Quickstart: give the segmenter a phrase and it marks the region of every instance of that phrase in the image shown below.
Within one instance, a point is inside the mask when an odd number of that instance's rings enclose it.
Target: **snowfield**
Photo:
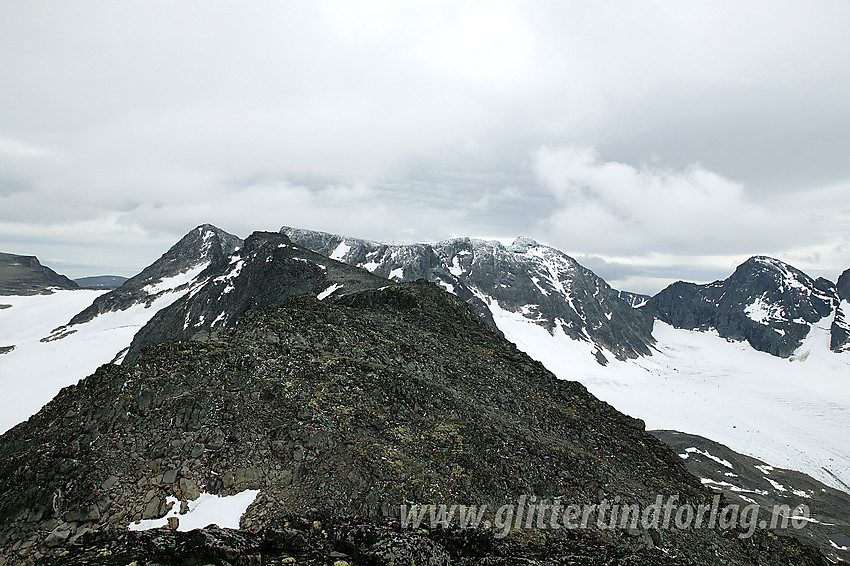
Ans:
[[[659,321],[655,322],[653,334],[658,341],[652,356],[634,360],[619,361],[608,351],[603,352],[610,362],[604,368],[594,360],[592,343],[570,340],[559,327],[552,334],[519,313],[505,311],[492,298],[486,297],[497,325],[510,340],[561,378],[579,381],[593,394],[624,413],[643,419],[649,429],[671,429],[706,437],[776,466],[801,471],[835,488],[850,491],[850,444],[847,440],[850,421],[850,351],[838,354],[829,351],[829,328],[831,316],[814,325],[809,335],[790,359],[783,359],[755,350],[745,342],[730,342],[715,333],[681,330]]]
[[[157,311],[170,305],[192,288],[187,287],[178,291],[161,286],[159,296],[148,306],[137,304],[126,310],[103,313],[86,323],[53,331],[66,324],[75,315],[89,306],[96,297],[109,291],[91,290],[60,290],[51,295],[21,296],[0,296],[0,304],[11,304],[12,308],[0,309],[0,346],[16,345],[14,350],[0,356],[0,435],[35,414],[63,388],[76,383],[104,364],[113,361],[119,353],[130,345],[135,334]],[[166,282],[185,284],[185,276]]]

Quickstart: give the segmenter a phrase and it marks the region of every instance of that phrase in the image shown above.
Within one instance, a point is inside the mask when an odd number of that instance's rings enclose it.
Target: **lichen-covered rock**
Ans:
[[[637,555],[637,564],[816,564],[816,552],[794,543],[762,535],[744,542],[732,533],[712,530],[643,532],[520,530],[500,542],[487,530],[402,532],[383,523],[400,514],[400,504],[421,503],[502,506],[526,495],[590,504],[617,497],[626,504],[650,504],[658,494],[678,495],[681,503],[708,504],[712,496],[665,445],[644,431],[644,425],[591,396],[580,383],[561,381],[486,325],[466,302],[422,281],[320,299],[312,295],[292,296],[279,305],[248,311],[214,340],[168,343],[147,347],[133,364],[102,366],[95,374],[64,390],[35,416],[0,437],[0,546],[12,560],[32,560],[41,552],[62,564],[96,559],[102,564],[170,563],[189,555],[196,563],[249,563],[269,548],[279,548],[275,561],[295,557],[298,563],[324,563],[332,550],[351,556],[354,564],[443,563],[447,555],[453,564],[514,564],[523,556],[531,563],[604,563]],[[129,523],[166,513],[166,498],[175,497],[182,508],[196,489],[226,496],[251,488],[260,492],[243,517],[240,531],[206,529],[184,533],[165,528],[145,533],[125,532]],[[316,515],[309,528],[280,527],[282,517]]]

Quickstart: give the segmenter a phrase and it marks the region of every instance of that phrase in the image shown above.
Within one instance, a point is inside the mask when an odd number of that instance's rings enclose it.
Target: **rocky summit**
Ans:
[[[64,276],[41,264],[36,256],[22,256],[0,252],[0,296],[7,295],[23,295],[46,294],[51,293],[53,289],[78,289],[78,284]]]
[[[171,292],[175,286],[187,285],[192,282],[193,277],[208,267],[217,265],[243,244],[241,239],[209,224],[204,224],[189,232],[157,260],[136,275],[125,281],[117,288],[95,299],[93,304],[72,318],[67,326],[83,324],[106,312],[126,310],[136,304],[149,305],[160,295]]]
[[[53,564],[435,564],[723,564],[800,565],[825,563],[816,550],[793,539],[759,530],[749,539],[730,529],[515,529],[500,539],[492,529],[404,529],[399,522],[401,504],[498,505],[516,503],[521,495],[584,505],[617,498],[624,504],[649,505],[661,494],[677,494],[681,503],[710,504],[711,495],[664,444],[646,432],[642,422],[619,413],[577,383],[560,380],[491,329],[465,301],[425,281],[353,290],[348,294],[317,290],[317,278],[327,270],[330,284],[373,285],[354,267],[315,259],[280,236],[259,233],[248,239],[236,262],[259,279],[278,276],[304,282],[305,292],[244,309],[240,317],[214,332],[197,332],[186,340],[141,346],[132,363],[105,365],[77,385],[66,388],[39,413],[0,437],[0,543],[5,561]],[[193,502],[205,497],[242,494],[257,491],[237,530],[211,528],[179,533]],[[193,302],[206,304],[214,289],[229,285],[220,274],[163,311],[160,324],[198,311]],[[169,513],[168,527],[135,533],[127,527]],[[256,282],[245,290],[271,290],[271,283]],[[262,272],[260,263],[281,264]]]
[[[307,230],[284,227],[280,230],[295,243],[324,255],[396,281],[412,281],[422,278],[436,283],[470,303],[483,318],[492,324],[495,316],[520,316],[551,331],[560,331],[572,339],[590,343],[596,346],[595,356],[601,364],[607,363],[606,353],[619,359],[632,358],[650,354],[652,343],[652,317],[632,308],[603,280],[561,251],[538,243],[530,238],[518,238],[508,247],[498,242],[466,238],[458,238],[430,244],[390,244]]]
[[[650,299],[642,309],[659,319],[678,328],[702,330],[715,329],[721,337],[736,340],[746,340],[753,348],[781,357],[789,357],[809,333],[813,324],[833,314],[838,302],[835,284],[823,278],[813,279],[801,271],[776,259],[763,256],[754,256],[739,266],[731,276],[724,280],[702,285],[680,281],[669,286]]]

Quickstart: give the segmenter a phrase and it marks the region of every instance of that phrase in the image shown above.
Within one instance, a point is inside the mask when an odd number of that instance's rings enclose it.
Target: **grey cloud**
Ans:
[[[849,4],[828,0],[815,6],[773,2],[651,5],[565,2],[437,2],[420,5],[385,2],[113,2],[84,0],[70,4],[35,1],[3,4],[0,28],[0,85],[0,214],[0,249],[64,260],[74,276],[106,270],[127,275],[196,224],[209,221],[240,235],[289,224],[380,239],[429,240],[462,235],[509,239],[523,233],[575,253],[604,258],[612,272],[647,287],[660,285],[667,275],[645,270],[630,274],[616,266],[634,265],[689,266],[710,253],[713,273],[751,252],[798,258],[810,269],[831,273],[850,263],[847,222],[850,73],[847,66]],[[560,195],[537,167],[540,148],[596,148],[595,174],[618,161],[632,171],[631,181],[610,190],[602,179],[589,194]],[[706,189],[718,200],[703,199],[703,218],[657,195],[624,203],[636,190],[663,181],[696,199]]]

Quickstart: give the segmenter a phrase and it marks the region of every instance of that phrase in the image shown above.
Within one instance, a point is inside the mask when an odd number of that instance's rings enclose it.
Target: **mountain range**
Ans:
[[[580,381],[596,396],[658,428],[672,428],[707,437],[772,464],[802,471],[817,479],[795,480],[801,493],[821,480],[824,489],[848,490],[850,460],[840,426],[848,409],[848,269],[835,284],[811,277],[777,260],[757,255],[740,266],[728,279],[704,285],[675,283],[652,298],[617,291],[564,253],[524,237],[510,244],[464,238],[429,244],[391,244],[285,227],[278,233],[254,233],[244,241],[208,224],[190,232],[152,265],[113,291],[58,291],[50,296],[3,297],[0,345],[15,346],[0,357],[0,375],[28,375],[27,381],[3,379],[6,429],[39,412],[0,438],[8,497],[0,502],[5,523],[24,533],[14,541],[38,547],[36,532],[50,527],[51,545],[100,535],[101,527],[151,519],[165,512],[167,496],[187,502],[206,489],[260,489],[265,506],[301,516],[325,498],[350,498],[340,509],[376,521],[397,502],[409,499],[426,478],[455,501],[503,501],[525,490],[549,494],[573,485],[571,495],[592,501],[602,481],[616,492],[625,485],[663,485],[704,499],[706,492],[671,451],[662,457],[642,425],[599,402],[571,379]],[[685,563],[704,563],[695,538],[653,541],[644,536],[628,544],[614,540],[608,551],[643,548],[640,559],[652,563],[652,549],[674,547]],[[474,459],[501,443],[524,445],[536,457],[515,470],[485,468]],[[454,442],[468,470],[442,484],[436,469],[398,473],[443,458],[436,453]],[[566,451],[592,459],[610,450],[632,464],[566,461],[558,465],[568,476],[531,471]],[[340,468],[354,446],[359,456],[356,478],[337,485],[319,481]],[[483,430],[505,431],[542,409],[547,418],[532,418],[526,438],[498,439]],[[41,508],[72,475],[76,480],[63,497],[70,506],[62,513]],[[405,435],[440,429],[455,422],[427,448]],[[274,522],[276,515],[251,507],[246,525]],[[768,473],[748,462],[751,484],[770,485]],[[502,487],[477,483],[490,476],[528,480]],[[141,478],[173,473],[175,481],[140,484]],[[734,547],[721,545],[732,563],[748,563]],[[383,487],[357,502],[349,495],[378,484]],[[831,552],[828,529],[818,533],[820,546]],[[562,430],[564,415],[575,415],[574,432]],[[607,471],[601,476],[574,474],[588,466]],[[90,376],[39,411],[62,388]],[[45,461],[25,471],[11,462],[33,461]],[[565,403],[556,408],[530,399],[560,399]],[[23,484],[34,476],[42,488],[27,491]],[[345,404],[357,390],[374,394]],[[475,423],[473,412],[499,419]],[[714,476],[708,486],[722,489],[723,478]],[[547,437],[574,443],[558,448]],[[216,483],[225,469],[236,475]],[[104,461],[116,472],[105,478]],[[677,438],[659,435],[675,448]],[[831,494],[824,508],[843,496]],[[388,468],[381,457],[400,462]],[[129,448],[135,460],[119,456]],[[74,440],[82,429],[89,440]],[[566,383],[570,394],[556,393]]]

